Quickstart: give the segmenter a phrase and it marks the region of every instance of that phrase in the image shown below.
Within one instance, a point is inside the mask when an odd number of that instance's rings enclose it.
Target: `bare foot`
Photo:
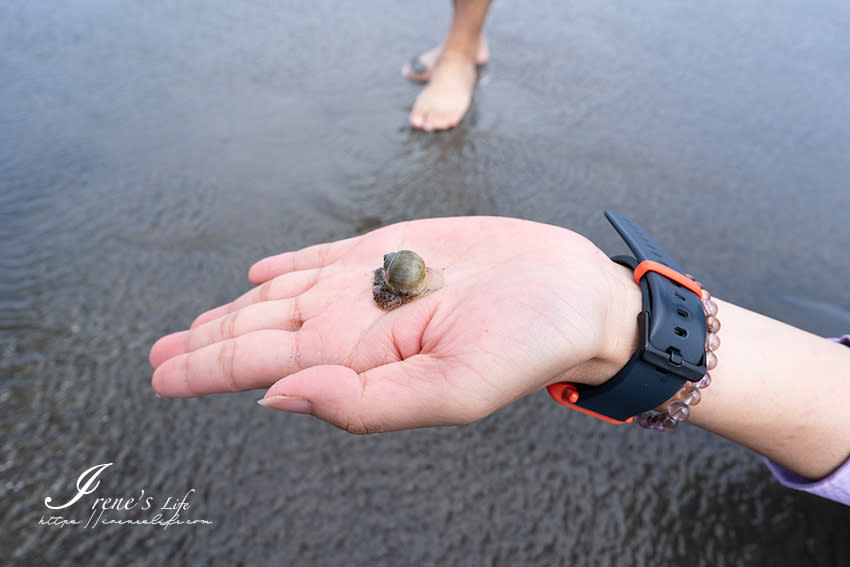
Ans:
[[[423,83],[429,81],[434,67],[441,54],[444,44],[440,44],[429,50],[424,52],[403,65],[401,72],[405,77],[414,82]],[[482,36],[479,42],[475,64],[482,65],[486,64],[489,59],[489,49],[485,38]]]
[[[443,52],[432,71],[430,81],[418,96],[413,106],[409,121],[414,128],[430,131],[452,128],[460,122],[470,105],[477,78],[476,61],[452,52]]]

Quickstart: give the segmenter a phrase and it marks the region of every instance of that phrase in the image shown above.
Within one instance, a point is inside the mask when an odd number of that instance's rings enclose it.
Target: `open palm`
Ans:
[[[618,268],[588,240],[562,228],[508,218],[468,217],[420,220],[392,225],[361,236],[267,258],[253,266],[248,276],[257,286],[236,300],[199,316],[190,329],[163,337],[152,347],[153,387],[160,396],[181,397],[268,387],[266,405],[289,411],[306,412],[347,430],[360,433],[472,422],[565,376],[609,347],[611,285]],[[381,310],[371,298],[374,269],[380,266],[385,253],[402,249],[416,250],[445,281],[442,288],[390,312]]]

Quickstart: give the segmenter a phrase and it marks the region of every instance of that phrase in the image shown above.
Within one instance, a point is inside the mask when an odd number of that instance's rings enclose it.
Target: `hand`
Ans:
[[[150,352],[154,390],[161,396],[184,397],[269,387],[262,404],[281,410],[311,414],[348,431],[362,433],[473,422],[546,385],[563,380],[597,384],[614,375],[635,351],[640,294],[628,270],[610,261],[599,249],[580,235],[558,227],[508,218],[471,217],[420,220],[392,225],[357,237],[266,258],[250,268],[249,279],[257,286],[234,301],[199,316],[189,329],[160,338]],[[375,268],[380,266],[385,252],[413,249],[446,281],[441,289],[387,313],[374,303],[371,290]]]

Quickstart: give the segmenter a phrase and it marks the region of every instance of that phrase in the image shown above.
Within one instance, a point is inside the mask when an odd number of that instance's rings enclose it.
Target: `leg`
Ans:
[[[491,0],[454,0],[454,12],[452,24],[431,72],[429,82],[416,99],[409,120],[413,127],[429,131],[447,129],[457,125],[469,107],[477,78],[476,66],[480,47],[483,43],[482,29]]]
[[[402,75],[413,82],[422,83],[426,83],[430,79],[431,73],[443,49],[443,42],[436,46],[416,56],[412,59],[404,64],[401,70]],[[486,64],[489,59],[489,49],[485,37],[482,32],[479,40],[476,56],[476,64],[479,66]]]

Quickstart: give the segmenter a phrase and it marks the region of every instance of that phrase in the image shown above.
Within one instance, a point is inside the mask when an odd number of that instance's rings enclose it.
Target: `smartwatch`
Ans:
[[[699,381],[706,374],[706,318],[702,303],[702,290],[699,284],[684,274],[672,258],[638,225],[624,216],[612,211],[606,211],[605,215],[635,256],[616,256],[611,259],[632,269],[642,292],[642,307],[637,319],[641,345],[623,369],[602,385],[590,386],[560,382],[547,387],[551,396],[561,404],[611,423],[629,423],[638,414],[658,407],[675,395],[686,383]]]

